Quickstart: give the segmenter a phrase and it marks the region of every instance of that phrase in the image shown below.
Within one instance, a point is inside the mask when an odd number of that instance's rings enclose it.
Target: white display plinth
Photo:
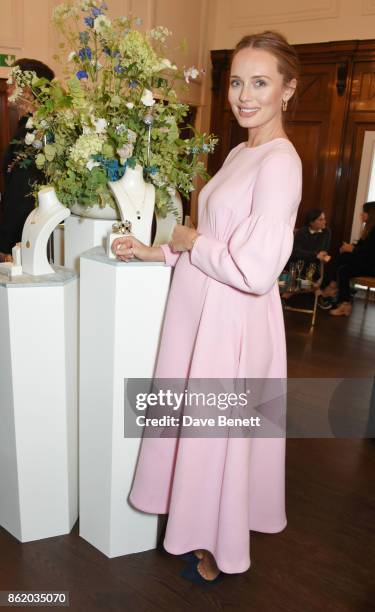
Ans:
[[[124,378],[152,378],[155,364],[170,282],[171,268],[160,263],[124,262],[107,259],[102,248],[96,248],[81,256],[80,301],[80,535],[110,558],[155,548],[157,541],[157,516],[136,511],[128,502],[140,443],[139,439],[124,438]]]
[[[69,268],[73,269],[78,273],[80,272],[79,268],[80,264],[79,259],[82,253],[96,246],[100,246],[105,248],[106,244],[107,235],[112,226],[117,221],[102,219],[94,219],[77,216],[73,214],[64,223],[65,230],[64,237],[64,265]]]
[[[73,271],[55,267],[56,273],[42,276],[18,276],[11,280],[0,275],[0,525],[22,542],[30,541],[69,533],[78,517],[77,398],[77,277]]]

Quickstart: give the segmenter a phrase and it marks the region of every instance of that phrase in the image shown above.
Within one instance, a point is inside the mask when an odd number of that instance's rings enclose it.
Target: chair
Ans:
[[[360,285],[366,288],[366,293],[365,306],[366,308],[369,301],[371,292],[371,288],[375,289],[375,276],[359,276],[352,279],[351,279],[355,286],[356,285]]]
[[[294,306],[289,306],[286,301],[286,299],[283,299],[282,302],[284,310],[299,312],[312,315],[311,323],[311,327],[314,327],[316,319],[318,298],[318,290],[322,282],[324,274],[324,262],[320,260],[319,269],[319,279],[315,281],[311,288],[305,290],[296,288],[292,289],[291,295],[296,295],[299,293],[311,293],[314,298],[312,308],[301,308]],[[279,286],[281,295],[285,289]],[[286,271],[284,269],[284,274]]]

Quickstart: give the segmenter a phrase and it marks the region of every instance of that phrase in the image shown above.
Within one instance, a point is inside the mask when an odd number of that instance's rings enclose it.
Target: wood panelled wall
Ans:
[[[305,213],[309,208],[316,207],[324,209],[333,234],[333,248],[345,239],[349,241],[355,203],[361,158],[365,131],[375,131],[375,40],[362,40],[298,45],[294,45],[301,62],[301,73],[298,91],[299,100],[296,112],[292,116],[287,111],[286,122],[286,131],[301,157],[303,168],[303,196],[297,220],[297,227],[302,224]],[[211,118],[211,130],[221,138],[214,155],[210,157],[209,171],[212,175],[218,170],[230,149],[240,142],[247,139],[247,131],[239,127],[231,112],[227,97],[231,50],[211,51],[213,70],[213,96]]]

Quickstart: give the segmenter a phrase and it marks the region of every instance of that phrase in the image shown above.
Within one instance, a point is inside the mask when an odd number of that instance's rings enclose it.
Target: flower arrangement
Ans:
[[[10,81],[16,85],[12,100],[21,96],[25,87],[30,87],[36,99],[36,110],[27,121],[23,165],[34,163],[44,172],[47,183],[55,188],[61,202],[69,207],[76,202],[89,207],[95,204],[116,206],[106,182],[121,179],[127,166],[134,168],[137,163],[143,166],[145,179],[155,185],[157,215],[164,216],[173,209],[172,198],[177,190],[187,197],[194,188],[193,181],[196,176],[209,178],[199,155],[212,152],[217,141],[213,136],[199,133],[193,127],[191,139],[181,138],[181,125],[190,108],[179,102],[174,86],[177,79],[188,82],[201,74],[196,67],[180,70],[165,56],[166,39],[172,33],[160,26],[144,33],[139,30],[140,20],[121,17],[111,21],[106,14],[108,6],[100,0],[79,0],[73,3],[60,4],[54,10],[53,21],[66,39],[60,44],[61,52],[67,53],[64,83],[56,79],[50,82],[16,66],[11,72]]]

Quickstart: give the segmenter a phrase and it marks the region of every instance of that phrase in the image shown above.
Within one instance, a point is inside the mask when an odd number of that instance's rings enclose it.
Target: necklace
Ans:
[[[145,204],[147,189],[147,184],[145,184],[144,193],[141,209],[135,205],[133,200],[128,192],[124,187],[124,190],[127,196],[132,207],[136,214],[138,220],[141,220],[141,214],[143,211]]]

